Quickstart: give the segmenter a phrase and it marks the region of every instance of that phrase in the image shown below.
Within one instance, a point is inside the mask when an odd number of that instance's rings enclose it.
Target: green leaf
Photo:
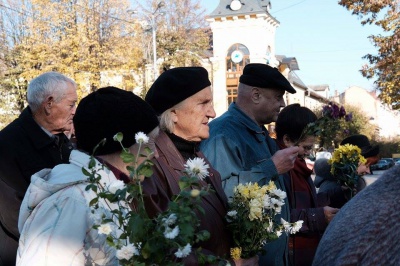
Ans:
[[[135,161],[135,156],[129,152],[128,152],[124,150],[121,153],[120,157],[121,157],[124,163],[131,163]]]
[[[94,198],[90,201],[89,206],[92,206],[98,202],[98,197],[97,197],[95,198]]]
[[[138,174],[139,176],[142,175],[146,177],[150,177],[153,173],[152,167],[149,165],[141,164],[137,169]]]
[[[89,165],[88,165],[90,169],[95,167],[96,163],[95,159],[92,155],[90,158]]]

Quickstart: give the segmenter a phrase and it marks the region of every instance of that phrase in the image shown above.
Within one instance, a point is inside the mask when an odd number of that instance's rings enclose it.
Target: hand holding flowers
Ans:
[[[182,265],[182,259],[192,254],[197,254],[197,258],[200,263],[208,263],[217,260],[212,256],[207,256],[200,253],[200,248],[194,250],[193,245],[209,238],[208,231],[198,231],[199,221],[195,211],[204,212],[200,205],[201,198],[209,192],[209,188],[200,188],[198,180],[207,176],[207,166],[202,159],[196,158],[187,162],[185,166],[187,175],[181,178],[179,184],[181,192],[172,199],[167,210],[161,213],[156,218],[149,218],[145,209],[141,181],[142,177],[150,177],[152,173],[152,164],[151,159],[153,152],[148,148],[143,146],[148,142],[148,137],[140,132],[135,137],[139,147],[138,153],[134,155],[124,146],[121,155],[122,160],[129,165],[127,168],[130,174],[128,184],[117,179],[109,184],[100,183],[99,169],[95,167],[96,161],[92,156],[89,169],[83,169],[84,174],[88,176],[90,183],[86,189],[95,191],[97,195],[90,203],[92,210],[92,216],[96,222],[94,227],[99,233],[106,236],[108,245],[116,248],[116,255],[122,265]],[[100,198],[108,203],[109,208],[101,208],[98,204]],[[123,135],[119,133],[114,136],[114,140],[119,142],[122,146]],[[143,161],[138,163],[140,157]],[[116,209],[111,206],[118,206]]]
[[[268,185],[260,186],[256,183],[239,184],[234,190],[234,194],[227,215],[228,227],[232,233],[235,247],[231,249],[231,256],[233,259],[246,258],[250,258],[260,253],[264,253],[263,246],[267,243],[279,238],[283,231],[293,234],[301,228],[302,220],[292,224],[283,220],[276,222],[276,215],[280,213],[286,197],[286,193],[284,191],[277,189],[272,180]]]
[[[357,171],[359,164],[365,164],[366,160],[361,154],[361,149],[354,145],[349,144],[345,144],[340,146],[334,150],[332,157],[328,162],[331,166],[331,171],[332,175],[336,177],[341,185],[349,188],[350,194],[349,198],[353,197],[357,190],[357,186],[359,178]]]

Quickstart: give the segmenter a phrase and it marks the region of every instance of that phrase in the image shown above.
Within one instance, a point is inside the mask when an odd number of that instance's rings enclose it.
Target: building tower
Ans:
[[[211,13],[207,19],[210,24],[213,35],[213,56],[210,60],[212,64],[211,69],[211,73],[213,80],[214,107],[218,116],[227,110],[228,105],[236,99],[239,79],[245,65],[249,63],[265,63],[277,68],[279,64],[275,56],[275,35],[276,29],[279,25],[279,21],[270,15],[271,4],[269,0],[220,0],[219,4],[215,10]]]

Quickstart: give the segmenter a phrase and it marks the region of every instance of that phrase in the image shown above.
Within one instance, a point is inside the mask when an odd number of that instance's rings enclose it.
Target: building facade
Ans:
[[[213,83],[214,105],[217,115],[218,116],[225,112],[231,102],[235,101],[237,94],[238,83],[244,67],[247,63],[264,63],[277,68],[291,83],[298,93],[295,94],[288,94],[285,96],[286,104],[298,103],[311,109],[314,110],[329,100],[317,92],[305,85],[294,71],[299,70],[296,58],[282,55],[276,55],[275,50],[275,34],[280,22],[270,14],[271,4],[270,0],[220,0],[216,9],[208,16],[207,20],[210,24],[213,36],[213,55],[205,66],[208,70]]]

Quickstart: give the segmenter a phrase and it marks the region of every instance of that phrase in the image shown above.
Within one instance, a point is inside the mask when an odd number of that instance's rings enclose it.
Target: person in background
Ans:
[[[164,71],[153,84],[144,99],[154,108],[160,119],[160,133],[155,142],[158,155],[154,159],[153,176],[143,181],[143,190],[145,197],[145,207],[151,217],[160,212],[166,210],[172,197],[180,192],[179,183],[180,177],[184,175],[184,165],[188,159],[201,158],[208,164],[208,176],[199,182],[202,187],[210,186],[215,192],[209,194],[202,198],[200,206],[204,209],[204,214],[199,213],[200,225],[200,230],[207,230],[210,234],[210,238],[198,244],[205,254],[210,254],[221,257],[229,257],[231,244],[231,238],[226,227],[225,216],[227,212],[227,199],[222,188],[220,174],[214,169],[207,159],[199,150],[200,141],[209,138],[208,120],[216,115],[213,106],[213,100],[211,86],[207,70],[202,67],[180,67]],[[257,265],[257,257],[251,259],[234,261],[235,265]],[[198,261],[194,256],[190,256],[183,261],[185,265],[197,265]]]
[[[347,201],[344,191],[342,190],[346,189],[338,184],[338,180],[332,175],[331,170],[331,166],[328,162],[328,159],[324,158],[319,158],[314,165],[314,171],[315,175],[314,184],[317,189],[318,187],[318,195],[323,195],[321,194],[329,193],[329,206],[335,208],[341,208]]]
[[[319,244],[313,263],[314,266],[327,265],[361,265],[365,266],[386,265],[400,265],[400,238],[398,229],[400,225],[400,193],[400,166],[394,166],[383,174],[380,178],[360,192],[346,204],[343,207],[328,226]]]
[[[305,159],[311,152],[316,141],[316,135],[304,135],[303,130],[307,125],[316,121],[317,117],[311,110],[296,103],[289,105],[282,109],[277,118],[275,129],[277,137],[277,143],[281,149],[295,146],[299,147],[298,155],[295,161],[294,168],[284,175],[285,185],[290,208],[290,222],[293,223],[303,219],[303,225],[299,232],[289,237],[290,265],[303,266],[311,265],[320,239],[329,222],[330,222],[338,211],[338,209],[327,206],[329,202],[317,198],[316,190],[311,176],[312,172],[307,166]]]
[[[372,146],[370,143],[367,136],[359,134],[356,135],[353,135],[346,138],[341,141],[340,145],[350,144],[359,147],[361,150],[361,155],[365,157],[367,161],[365,164],[360,164],[357,169],[357,174],[360,176],[358,184],[356,193],[360,191],[366,187],[366,182],[362,176],[366,174],[371,174],[370,165],[375,164],[379,159],[379,145]],[[316,187],[319,187],[318,193],[329,193],[331,196],[331,201],[333,207],[341,208],[349,199],[348,193],[349,191],[345,188],[337,189],[341,185],[332,181],[336,179],[330,175],[318,175],[318,179],[316,176],[315,183]],[[316,169],[321,172],[325,172],[330,171],[330,166],[327,161],[320,161]]]
[[[251,63],[246,65],[240,78],[237,100],[229,106],[228,110],[221,116],[213,120],[210,124],[210,138],[202,141],[201,149],[214,167],[221,173],[223,187],[227,196],[232,196],[234,187],[241,183],[256,182],[261,186],[268,184],[272,179],[278,188],[285,191],[282,175],[292,169],[300,147],[295,147],[279,150],[275,142],[270,136],[264,125],[276,121],[281,108],[285,106],[284,97],[285,91],[292,93],[296,92],[287,79],[276,69],[264,64]],[[286,234],[282,234],[279,239],[265,245],[266,255],[258,257],[260,265],[288,265],[288,238]],[[280,223],[280,217],[289,222],[290,216],[288,203],[286,198],[286,202],[277,218]]]
[[[18,218],[20,206],[33,174],[38,171],[45,168],[51,168],[61,163],[68,163],[70,154],[73,148],[72,144],[64,133],[71,129],[76,108],[77,96],[77,84],[71,79],[57,72],[48,72],[42,74],[30,81],[27,91],[27,98],[28,106],[22,112],[18,118],[0,131],[0,265],[15,265],[16,254],[19,236],[18,227]]]
[[[32,180],[21,206],[19,221],[19,227],[21,234],[18,251],[17,265],[49,265],[118,265],[115,248],[106,244],[106,236],[92,227],[95,223],[95,215],[91,214],[89,203],[96,195],[94,191],[85,189],[89,183],[88,176],[83,174],[82,168],[88,169],[92,153],[96,157],[96,171],[101,177],[100,183],[108,185],[117,180],[129,182],[129,173],[120,156],[122,149],[120,143],[113,140],[115,134],[121,132],[123,136],[122,144],[133,154],[137,154],[139,147],[135,140],[135,134],[140,131],[146,133],[152,140],[158,133],[158,120],[153,109],[139,97],[130,92],[113,87],[101,88],[82,99],[78,106],[74,119],[75,131],[77,139],[77,150],[73,150],[70,157],[70,164],[60,164],[51,169],[43,169],[32,176]],[[106,203],[103,199],[99,199],[99,205],[103,213],[110,217],[109,209],[104,205],[108,204],[114,209],[118,208],[117,203]],[[94,148],[105,138],[105,144],[99,146],[94,154]],[[154,149],[154,144],[148,148]],[[103,163],[107,168],[102,167]],[[149,145],[154,142],[149,141]]]

